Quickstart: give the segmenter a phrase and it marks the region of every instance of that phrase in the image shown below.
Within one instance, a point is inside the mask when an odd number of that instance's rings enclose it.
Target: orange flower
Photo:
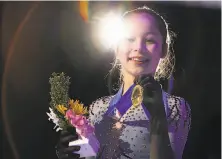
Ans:
[[[56,109],[62,114],[65,115],[65,111],[68,109],[63,105],[57,105]]]
[[[85,108],[84,105],[79,102],[79,100],[73,101],[75,100],[69,100],[69,105],[73,112],[77,115],[83,115],[88,113],[86,106]]]

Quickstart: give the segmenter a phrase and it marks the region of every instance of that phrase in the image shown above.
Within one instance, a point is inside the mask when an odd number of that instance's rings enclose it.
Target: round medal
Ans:
[[[131,97],[132,103],[133,106],[136,107],[140,105],[142,103],[143,99],[143,89],[140,85],[136,85],[133,89]]]

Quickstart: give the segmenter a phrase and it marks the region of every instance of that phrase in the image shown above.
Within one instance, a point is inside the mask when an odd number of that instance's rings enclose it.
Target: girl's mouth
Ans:
[[[139,57],[132,57],[127,59],[130,61],[138,64],[142,64],[145,63],[149,61],[150,60],[145,58]]]

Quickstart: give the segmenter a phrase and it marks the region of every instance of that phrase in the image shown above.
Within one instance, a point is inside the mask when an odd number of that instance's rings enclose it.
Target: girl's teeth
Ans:
[[[137,58],[131,58],[131,60],[142,62],[144,61],[144,60]]]

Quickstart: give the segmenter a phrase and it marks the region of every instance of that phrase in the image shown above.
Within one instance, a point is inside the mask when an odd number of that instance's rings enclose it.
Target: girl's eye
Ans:
[[[127,38],[127,41],[132,42],[136,41],[135,40],[134,38]]]
[[[155,40],[151,39],[146,39],[146,43],[148,44],[152,44],[156,43]]]

